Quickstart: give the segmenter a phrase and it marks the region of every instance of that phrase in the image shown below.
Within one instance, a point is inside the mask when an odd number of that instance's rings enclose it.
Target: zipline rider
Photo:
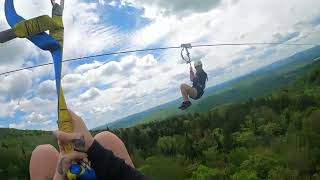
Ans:
[[[196,72],[195,74],[191,65],[190,68],[190,80],[192,81],[193,85],[192,87],[186,84],[182,84],[180,87],[181,93],[183,97],[184,101],[179,108],[179,109],[184,110],[191,106],[192,104],[189,99],[189,97],[195,100],[197,100],[201,98],[204,93],[204,90],[206,86],[206,83],[208,79],[207,73],[203,70],[203,66],[201,61],[199,60],[200,61],[195,61],[194,66],[196,70]]]

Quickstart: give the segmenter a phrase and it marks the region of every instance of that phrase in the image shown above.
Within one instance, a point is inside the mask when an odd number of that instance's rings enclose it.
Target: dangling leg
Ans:
[[[4,43],[13,39],[17,37],[13,30],[14,29],[10,29],[0,32],[0,43]]]
[[[186,84],[182,84],[180,87],[181,93],[183,97],[184,101],[180,107],[179,108],[183,110],[187,109],[188,107],[192,105],[192,104],[189,100],[189,96],[193,97],[191,98],[196,98],[197,96],[197,90],[193,88]]]

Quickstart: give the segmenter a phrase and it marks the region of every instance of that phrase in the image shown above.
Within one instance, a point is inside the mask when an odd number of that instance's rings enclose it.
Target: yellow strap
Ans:
[[[73,126],[71,120],[71,116],[68,110],[65,99],[64,94],[62,88],[62,86],[60,86],[59,106],[59,123],[58,121],[59,130],[68,133],[72,133],[73,131]],[[66,152],[67,153],[71,152],[73,149],[74,148],[72,144],[69,144],[64,146],[64,149]]]

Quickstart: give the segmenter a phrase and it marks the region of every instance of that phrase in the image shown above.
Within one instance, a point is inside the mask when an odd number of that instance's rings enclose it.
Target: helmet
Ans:
[[[199,60],[197,61],[195,61],[194,64],[195,67],[203,65],[201,64],[203,63]]]

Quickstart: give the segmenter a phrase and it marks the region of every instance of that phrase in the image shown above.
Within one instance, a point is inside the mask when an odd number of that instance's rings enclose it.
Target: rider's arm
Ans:
[[[128,179],[133,180],[148,180],[148,178],[138,171],[132,167],[125,163],[125,161],[115,156],[112,151],[105,149],[96,141],[94,141],[90,148],[89,147],[87,154],[88,154],[88,158],[91,162],[93,170],[94,169],[97,176],[100,180],[107,179],[128,180]]]
[[[60,4],[63,9],[64,9],[64,0],[61,0],[61,3]]]
[[[193,71],[192,67],[190,67],[190,80],[193,81],[194,81],[195,77],[195,75]]]

